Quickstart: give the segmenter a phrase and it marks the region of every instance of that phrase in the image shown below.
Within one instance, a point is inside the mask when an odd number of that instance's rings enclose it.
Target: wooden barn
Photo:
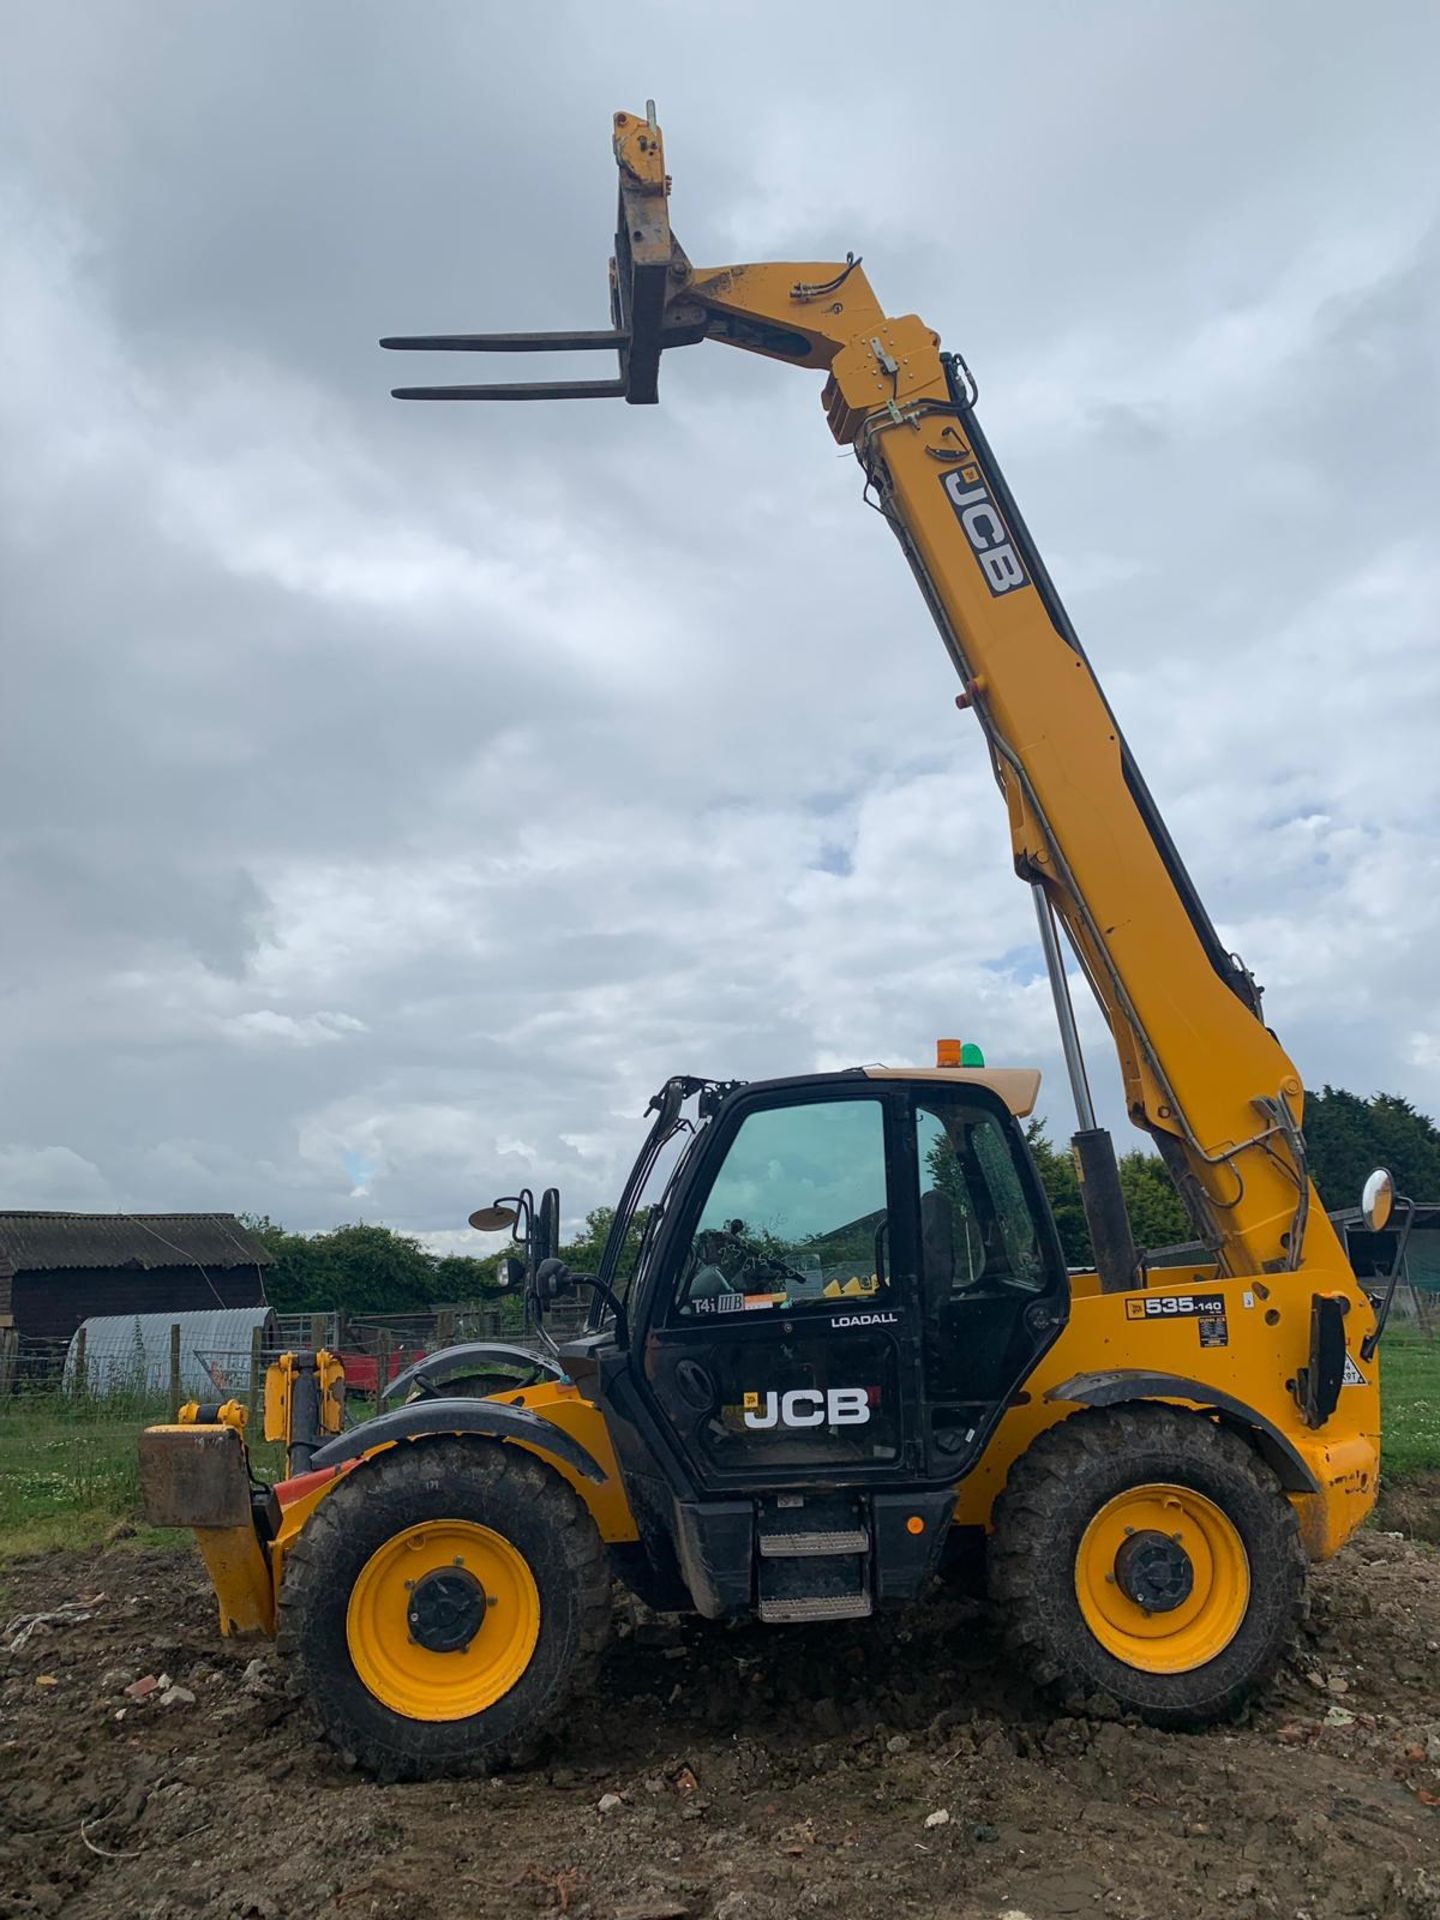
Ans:
[[[101,1315],[161,1313],[266,1305],[265,1272],[272,1259],[262,1244],[231,1214],[90,1214],[66,1212],[0,1211],[0,1330],[14,1329],[21,1342],[68,1340],[84,1319]]]

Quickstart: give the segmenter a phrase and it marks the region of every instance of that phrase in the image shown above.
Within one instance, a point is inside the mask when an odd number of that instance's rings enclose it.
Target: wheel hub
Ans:
[[[483,1622],[488,1600],[480,1579],[459,1565],[432,1571],[421,1578],[411,1591],[407,1608],[407,1621],[411,1638],[420,1646],[435,1653],[462,1653],[474,1639]]]
[[[1157,1530],[1146,1529],[1128,1534],[1116,1553],[1113,1576],[1124,1596],[1150,1614],[1171,1612],[1185,1603],[1194,1589],[1195,1577],[1193,1562],[1178,1539]]]

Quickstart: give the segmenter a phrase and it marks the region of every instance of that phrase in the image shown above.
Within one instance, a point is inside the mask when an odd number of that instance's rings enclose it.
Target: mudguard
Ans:
[[[473,1398],[421,1400],[381,1414],[338,1436],[317,1450],[311,1462],[312,1470],[337,1467],[392,1442],[434,1435],[472,1433],[507,1441],[522,1442],[537,1452],[551,1454],[588,1480],[604,1484],[608,1476],[592,1454],[569,1434],[520,1406]]]
[[[529,1348],[506,1342],[485,1341],[463,1343],[446,1347],[428,1355],[395,1377],[383,1391],[382,1399],[389,1400],[400,1396],[415,1384],[440,1386],[445,1379],[472,1370],[478,1362],[497,1359],[531,1371],[538,1371],[564,1384],[570,1379],[562,1365],[549,1356]]]
[[[1046,1402],[1070,1402],[1082,1406],[1105,1407],[1141,1400],[1180,1400],[1214,1411],[1230,1423],[1249,1429],[1262,1456],[1275,1472],[1283,1489],[1289,1493],[1315,1494],[1321,1491],[1320,1484],[1299,1450],[1275,1423],[1232,1395],[1196,1380],[1170,1374],[1126,1370],[1076,1375],[1060,1383],[1045,1393]]]

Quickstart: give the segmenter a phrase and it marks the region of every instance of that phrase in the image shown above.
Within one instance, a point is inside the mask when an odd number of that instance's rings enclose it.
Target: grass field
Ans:
[[[1386,1332],[1382,1348],[1382,1472],[1391,1479],[1440,1468],[1440,1344],[1423,1338],[1401,1325]]]
[[[0,1415],[0,1561],[58,1545],[86,1545],[135,1524],[138,1507],[137,1433],[145,1423],[169,1417],[164,1404],[93,1400],[70,1403],[56,1395],[12,1400]],[[1387,1334],[1383,1350],[1384,1473],[1389,1481],[1440,1468],[1440,1346],[1398,1326]],[[261,1444],[254,1451],[257,1469],[268,1477],[278,1471],[278,1450]],[[145,1532],[144,1538],[157,1540],[174,1536]]]
[[[70,1401],[57,1393],[12,1399],[0,1413],[0,1561],[58,1545],[85,1545],[137,1523],[139,1500],[137,1437],[144,1425],[171,1418],[167,1404],[129,1398]],[[252,1450],[257,1470],[270,1474],[279,1466],[280,1449],[261,1444]],[[140,1527],[147,1540],[177,1537]]]

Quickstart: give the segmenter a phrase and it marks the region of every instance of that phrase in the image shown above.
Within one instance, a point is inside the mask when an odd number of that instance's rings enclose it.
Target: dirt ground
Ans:
[[[271,1653],[218,1638],[199,1561],[121,1544],[94,1555],[59,1553],[5,1570],[0,1622],[81,1600],[90,1617],[40,1628],[0,1662],[0,1915],[248,1920],[567,1914],[585,1920],[778,1920],[807,1915],[1053,1920],[1058,1916],[1440,1920],[1440,1554],[1428,1543],[1374,1530],[1314,1577],[1311,1622],[1282,1680],[1245,1725],[1190,1737],[1056,1715],[1001,1666],[982,1610],[955,1594],[871,1628],[731,1629],[622,1615],[601,1686],[530,1769],[465,1784],[381,1788],[343,1767],[286,1697]],[[126,1685],[164,1672],[183,1692],[169,1704],[127,1701]],[[1436,1511],[1434,1487],[1412,1493],[1417,1514]],[[1422,1530],[1402,1507],[1390,1519]]]

